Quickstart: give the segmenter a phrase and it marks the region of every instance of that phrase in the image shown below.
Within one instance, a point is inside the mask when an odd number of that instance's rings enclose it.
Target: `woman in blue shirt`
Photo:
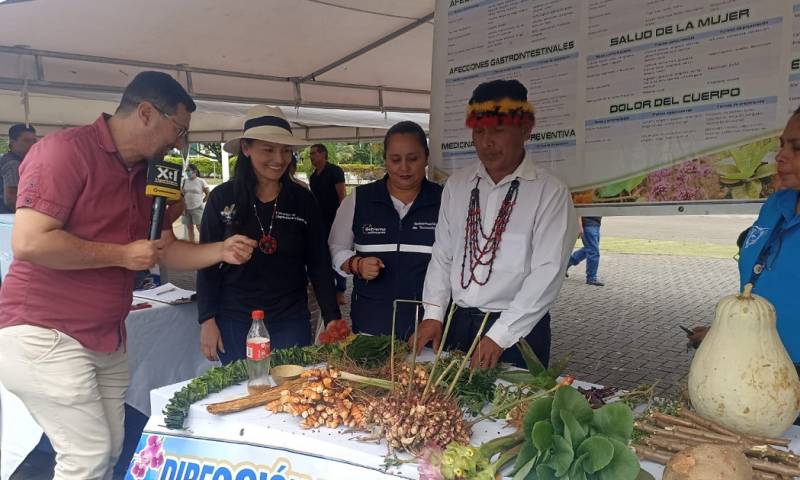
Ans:
[[[800,363],[800,107],[790,118],[780,138],[780,148],[776,156],[778,181],[782,189],[771,196],[761,208],[758,218],[747,235],[742,246],[739,264],[741,284],[754,283],[754,292],[769,300],[776,308],[778,332],[794,364]]]

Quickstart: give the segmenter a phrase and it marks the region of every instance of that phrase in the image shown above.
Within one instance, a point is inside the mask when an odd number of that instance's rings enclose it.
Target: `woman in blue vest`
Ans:
[[[329,239],[334,268],[347,275],[352,275],[354,284],[351,309],[353,331],[377,335],[391,334],[394,299],[421,300],[424,280],[434,241],[442,188],[425,178],[429,152],[425,132],[414,122],[404,121],[391,126],[384,139],[384,157],[387,174],[381,180],[357,187],[342,203],[338,210]],[[398,338],[406,339],[413,333],[416,309],[415,304],[398,304],[396,320],[396,333]],[[420,322],[423,310],[420,305]]]
[[[776,156],[777,178],[780,190],[770,196],[761,209],[758,218],[745,238],[740,253],[739,265],[741,284],[754,283],[754,292],[764,297],[774,305],[777,316],[777,330],[794,364],[800,364],[800,296],[798,292],[800,283],[800,107],[790,118],[780,138],[780,148]]]

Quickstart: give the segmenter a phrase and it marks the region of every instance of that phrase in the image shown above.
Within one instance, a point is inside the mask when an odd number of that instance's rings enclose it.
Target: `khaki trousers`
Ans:
[[[74,339],[56,330],[28,325],[0,328],[0,380],[5,388],[19,397],[50,439],[56,454],[55,480],[109,480],[121,450],[124,436],[124,400],[128,385],[127,353],[121,350],[111,354],[95,352],[87,349]]]

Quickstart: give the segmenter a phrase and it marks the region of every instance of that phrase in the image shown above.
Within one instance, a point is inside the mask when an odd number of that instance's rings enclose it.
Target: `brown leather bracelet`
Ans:
[[[361,258],[356,255],[354,255],[348,259],[347,266],[350,274],[355,275],[357,274],[356,270],[355,270],[353,265],[353,261],[359,258]]]
[[[358,277],[363,279],[363,277],[360,270],[360,263],[363,259],[363,257],[358,257],[356,263],[356,269]]]

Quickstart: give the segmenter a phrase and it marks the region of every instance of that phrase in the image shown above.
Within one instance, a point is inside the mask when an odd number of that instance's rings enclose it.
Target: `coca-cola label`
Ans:
[[[248,359],[253,360],[263,360],[268,358],[271,353],[271,343],[269,339],[263,338],[255,338],[251,339],[248,339],[246,345],[246,354]]]

